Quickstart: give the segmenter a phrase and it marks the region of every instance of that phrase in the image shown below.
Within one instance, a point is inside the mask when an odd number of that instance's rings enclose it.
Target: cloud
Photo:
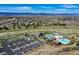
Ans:
[[[29,12],[27,11],[32,10],[32,7],[0,7],[0,12]]]
[[[53,8],[52,13],[58,13],[67,12],[68,10],[64,8],[60,8],[58,9],[54,9]]]
[[[68,9],[65,8],[61,9],[56,9],[53,11],[51,12],[54,13],[79,13],[79,9]]]
[[[39,6],[42,8],[52,8],[54,7],[43,6]]]
[[[36,13],[64,13],[65,12],[66,14],[67,10],[68,9],[63,9],[65,8],[61,9],[55,9],[45,10],[47,11],[41,10]]]
[[[78,6],[74,5],[64,5],[61,7],[68,8],[78,8]]]
[[[57,9],[54,11],[66,11],[66,9]]]
[[[79,8],[78,5],[73,5],[69,4],[71,5],[67,4],[65,5],[59,5],[57,6],[53,5],[55,6],[51,5],[53,6],[45,5],[40,5],[35,7],[33,6],[17,6],[7,7],[9,6],[5,7],[7,6],[3,7],[0,7],[0,12],[13,12],[16,13],[14,12],[19,13],[30,13],[28,12],[33,13],[64,13],[69,12],[67,13],[71,12],[75,12],[73,13],[78,12],[79,12]]]
[[[79,13],[79,9],[77,9],[73,11],[75,11],[75,12]]]
[[[0,12],[11,12],[8,10],[0,10]]]
[[[32,9],[32,7],[16,7],[17,10],[28,10]]]

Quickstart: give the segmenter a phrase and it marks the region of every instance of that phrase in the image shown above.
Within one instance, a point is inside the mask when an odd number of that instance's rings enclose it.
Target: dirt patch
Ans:
[[[37,48],[31,51],[24,54],[25,55],[79,55],[79,50],[77,49],[73,49],[75,48],[72,44],[69,48],[69,46],[52,46],[45,44],[44,46],[40,47]]]

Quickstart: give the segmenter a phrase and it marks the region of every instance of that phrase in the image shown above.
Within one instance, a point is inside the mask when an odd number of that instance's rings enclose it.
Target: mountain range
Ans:
[[[16,16],[29,15],[54,15],[57,16],[55,15],[67,16],[79,16],[79,13],[12,13],[4,12],[0,12],[0,16]]]

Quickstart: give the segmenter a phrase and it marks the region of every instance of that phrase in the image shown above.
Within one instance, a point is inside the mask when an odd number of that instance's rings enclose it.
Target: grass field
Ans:
[[[51,27],[47,26],[48,27],[43,26],[38,28],[33,28],[23,29],[9,30],[5,30],[1,32],[0,30],[0,38],[4,38],[12,36],[14,36],[26,33],[31,34],[38,32],[57,32],[66,36],[68,36],[74,34],[78,34],[79,32],[79,26],[49,26]]]

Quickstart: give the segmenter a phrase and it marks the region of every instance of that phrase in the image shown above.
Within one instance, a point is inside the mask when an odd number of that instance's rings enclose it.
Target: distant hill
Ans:
[[[3,12],[1,13],[0,11],[0,16],[13,16],[26,15],[55,15],[56,17],[56,15],[69,16],[79,16],[79,13],[11,13]]]

